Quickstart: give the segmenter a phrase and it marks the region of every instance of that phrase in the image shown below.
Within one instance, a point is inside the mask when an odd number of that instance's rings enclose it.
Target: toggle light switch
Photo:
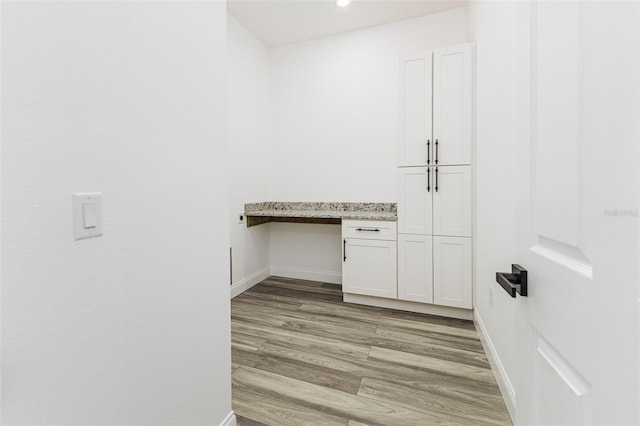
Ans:
[[[102,193],[75,193],[73,196],[73,216],[74,238],[77,240],[97,237],[102,236]]]

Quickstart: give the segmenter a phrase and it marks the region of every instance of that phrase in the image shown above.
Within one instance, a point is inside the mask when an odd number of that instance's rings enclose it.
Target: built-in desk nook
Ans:
[[[324,224],[341,224],[343,219],[397,221],[397,209],[395,203],[364,203],[342,202],[262,202],[245,204],[245,212],[247,227],[273,222],[311,223]]]
[[[263,202],[245,204],[246,227],[275,222],[341,225],[342,253],[342,279],[343,301],[348,302],[467,319],[471,319],[471,278],[468,273],[471,265],[471,247],[469,238],[460,239],[466,244],[462,247],[452,237],[413,235],[399,233],[397,204],[393,203],[305,202]],[[440,251],[431,249],[433,243],[443,245],[444,249]],[[407,214],[404,208],[399,214],[403,219]]]

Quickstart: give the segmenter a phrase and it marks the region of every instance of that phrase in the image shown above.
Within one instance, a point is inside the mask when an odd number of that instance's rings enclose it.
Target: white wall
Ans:
[[[519,367],[516,358],[516,305],[511,298],[495,281],[495,271],[510,271],[511,263],[518,263],[513,257],[514,234],[512,172],[513,102],[514,4],[509,2],[472,1],[469,5],[469,38],[476,41],[476,214],[475,263],[476,267],[475,296],[475,315],[488,334],[488,344],[495,349],[497,370],[505,384],[501,389],[512,415],[515,402],[514,379]]]
[[[270,199],[278,201],[330,201],[395,202],[397,197],[396,179],[398,131],[398,61],[402,54],[466,42],[466,9],[463,8],[344,34],[271,49],[271,73],[273,116],[273,177]],[[315,225],[298,226],[296,236],[282,228],[272,226],[271,241],[272,264],[277,266],[304,264],[312,279],[316,274],[340,277],[340,230],[338,226],[327,227],[326,232],[331,237],[313,241],[308,236],[317,232]],[[293,277],[293,270],[288,273],[281,268],[279,272]],[[317,253],[330,253],[330,256],[317,256]],[[306,253],[307,259],[301,259],[301,252]]]
[[[121,425],[220,424],[230,413],[229,265],[228,194],[225,133],[225,4],[221,2],[2,2],[2,342],[2,424],[117,424]],[[103,192],[104,237],[74,242],[72,232],[71,193],[85,191]]]
[[[232,256],[232,281],[234,294],[260,281],[269,275],[270,258],[269,251],[269,225],[263,225],[247,228],[245,224],[238,223],[238,213],[243,212],[245,203],[268,201],[269,195],[269,188],[272,176],[271,133],[269,62],[269,50],[229,14],[228,19],[227,107],[230,175],[230,220]]]

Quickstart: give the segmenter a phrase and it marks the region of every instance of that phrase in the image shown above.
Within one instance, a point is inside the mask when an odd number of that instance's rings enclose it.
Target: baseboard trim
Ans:
[[[235,414],[232,410],[225,418],[220,425],[221,426],[236,426],[236,422],[237,423]]]
[[[257,284],[270,276],[271,272],[269,266],[262,269],[235,283],[231,287],[231,299],[246,291]]]
[[[314,281],[337,284],[341,284],[342,280],[341,273],[333,271],[309,269],[283,265],[271,265],[271,275],[276,276]]]
[[[477,309],[474,312],[474,322],[484,349],[500,390],[513,423],[515,424],[516,393],[500,358]]]
[[[441,306],[429,304],[391,299],[382,298],[378,297],[343,293],[343,301],[349,303],[361,304],[366,305],[386,308],[427,314],[467,320],[471,320],[473,316],[471,310]]]

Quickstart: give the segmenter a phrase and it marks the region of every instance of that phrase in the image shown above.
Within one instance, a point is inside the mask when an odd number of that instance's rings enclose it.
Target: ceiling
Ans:
[[[415,17],[436,13],[465,6],[468,0],[351,0],[351,4],[343,8],[337,7],[334,0],[228,0],[228,9],[232,16],[269,47],[274,47],[341,33]]]

